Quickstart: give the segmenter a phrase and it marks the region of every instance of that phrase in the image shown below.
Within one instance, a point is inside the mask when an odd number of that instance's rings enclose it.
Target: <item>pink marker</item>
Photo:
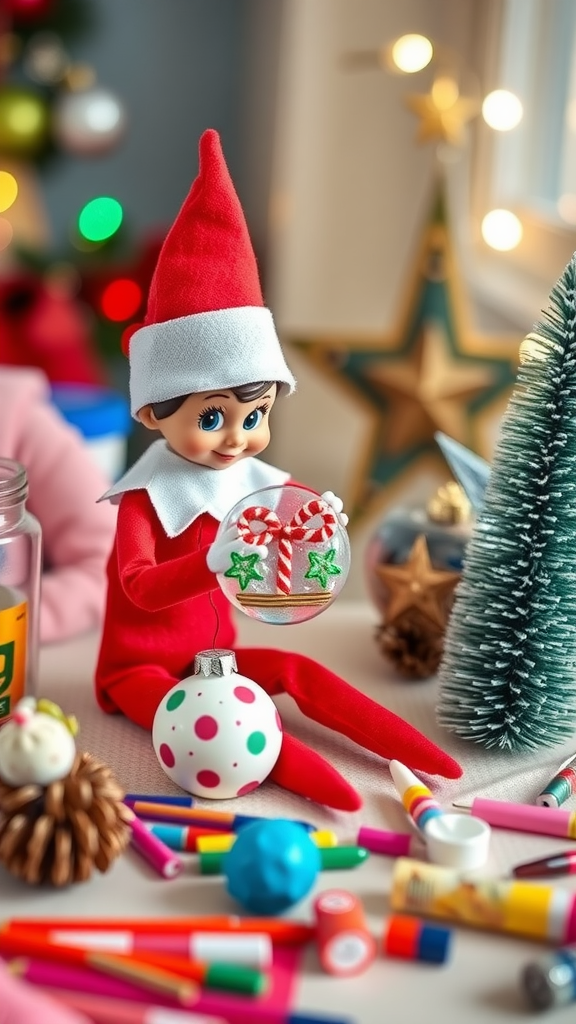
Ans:
[[[141,1006],[120,1000],[65,991],[55,990],[52,995],[71,1010],[84,1014],[95,1024],[225,1024],[224,1019],[159,1006]]]
[[[470,811],[474,815],[492,826],[519,831],[572,839],[576,839],[576,812],[542,806],[527,805],[476,797],[470,805],[453,804],[458,808]]]
[[[421,859],[425,854],[425,845],[415,836],[405,833],[381,830],[365,826],[361,826],[358,832],[357,844],[375,853],[393,857],[402,856],[409,856]]]
[[[161,876],[170,880],[180,874],[184,866],[183,860],[156,836],[148,830],[144,824],[135,816],[130,823],[131,831],[131,843],[138,853],[142,855]]]

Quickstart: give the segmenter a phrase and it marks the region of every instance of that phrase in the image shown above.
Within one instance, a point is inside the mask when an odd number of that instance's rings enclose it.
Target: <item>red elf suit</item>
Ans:
[[[238,671],[254,680],[271,695],[289,692],[304,714],[385,758],[397,758],[414,769],[453,778],[462,774],[458,764],[421,733],[315,661],[299,654],[270,649],[237,649],[232,607],[206,562],[220,522],[236,502],[263,486],[286,483],[290,475],[250,456],[220,470],[188,461],[159,439],[104,497],[119,503],[116,538],[108,567],[108,600],[95,680],[98,703],[108,714],[121,712],[138,725],[150,730],[158,704],[176,682],[192,673],[195,653],[208,648],[235,649]],[[209,129],[200,139],[200,171],[163,245],[151,285],[145,324],[132,335],[129,343],[131,408],[135,419],[142,407],[184,395],[232,388],[258,381],[276,381],[279,395],[294,390],[294,378],[286,365],[269,310],[264,308],[255,259],[244,216],[223,157],[217,133]],[[361,807],[359,795],[320,755],[284,731],[281,753],[269,777],[281,786],[323,804],[347,811]]]

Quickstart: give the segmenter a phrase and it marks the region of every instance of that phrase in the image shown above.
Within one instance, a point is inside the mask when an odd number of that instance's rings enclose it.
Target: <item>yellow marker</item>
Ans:
[[[217,835],[198,836],[196,840],[196,848],[199,853],[214,852],[224,853],[228,851],[232,846],[237,837],[237,833],[222,833]],[[310,837],[315,843],[320,848],[334,847],[338,845],[337,837],[335,833],[329,830],[319,830],[310,832]]]

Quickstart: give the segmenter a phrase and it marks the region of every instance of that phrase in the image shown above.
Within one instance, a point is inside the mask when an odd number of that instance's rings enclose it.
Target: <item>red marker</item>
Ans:
[[[520,878],[546,877],[576,873],[576,851],[561,852],[541,859],[523,863],[518,865],[512,869],[512,876]]]

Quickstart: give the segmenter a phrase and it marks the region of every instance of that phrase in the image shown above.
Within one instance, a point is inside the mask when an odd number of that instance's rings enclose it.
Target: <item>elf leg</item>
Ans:
[[[163,697],[175,685],[178,680],[161,667],[156,665],[140,665],[105,680],[97,678],[97,697],[99,705],[108,713],[122,713],[133,722],[146,730],[151,731],[156,710]]]
[[[284,732],[280,755],[268,778],[282,787],[299,795],[339,810],[350,811],[358,810],[362,805],[362,800],[350,784],[320,755],[291,735]]]
[[[270,649],[238,649],[236,653],[239,672],[253,678],[272,696],[285,692],[291,695],[302,712],[311,719],[348,737],[361,746],[387,759],[397,759],[412,769],[456,779],[462,775],[462,769],[454,759],[407,722],[357,690],[343,679],[312,659],[296,653]]]

